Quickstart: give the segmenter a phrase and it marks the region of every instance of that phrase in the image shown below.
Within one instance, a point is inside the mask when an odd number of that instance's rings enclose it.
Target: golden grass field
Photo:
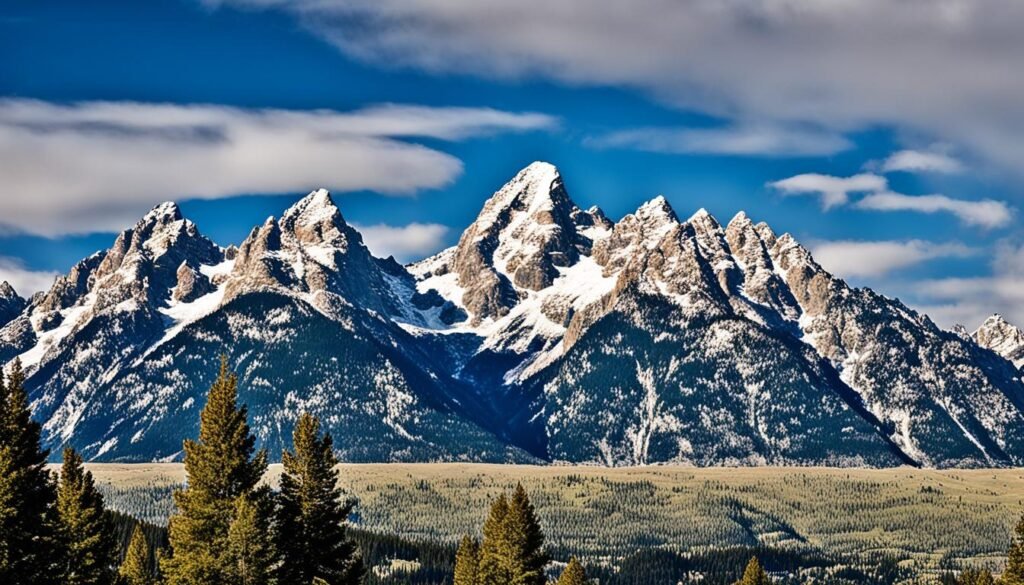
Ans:
[[[1024,469],[960,470],[793,468],[697,468],[662,466],[626,468],[468,464],[342,464],[342,485],[359,500],[356,519],[363,527],[418,538],[451,539],[480,530],[490,500],[521,481],[531,494],[550,544],[592,558],[613,558],[651,545],[680,550],[739,544],[760,544],[817,549],[831,554],[866,555],[875,552],[892,552],[937,568],[942,560],[999,563],[1007,548],[1011,527],[1024,511]],[[99,485],[126,494],[184,481],[182,464],[90,464]],[[280,466],[272,466],[267,477],[273,485],[280,473]],[[107,496],[114,508],[124,498]]]

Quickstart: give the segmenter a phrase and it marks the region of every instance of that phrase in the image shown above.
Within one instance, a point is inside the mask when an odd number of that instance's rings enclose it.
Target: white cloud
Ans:
[[[852,148],[852,143],[841,135],[834,132],[794,127],[755,125],[742,125],[720,128],[641,128],[615,132],[590,140],[590,145],[598,147],[627,148],[655,152],[675,154],[714,154],[773,157],[788,156],[821,156],[834,154]]]
[[[47,290],[51,287],[58,273],[49,271],[33,271],[25,268],[24,264],[18,259],[0,256],[0,282],[7,281],[21,297],[27,298],[37,292]]]
[[[882,163],[881,168],[883,172],[894,172],[898,171],[915,172],[932,172],[950,174],[958,173],[964,171],[964,165],[958,160],[944,153],[912,150],[902,150],[892,154]]]
[[[348,112],[325,111],[255,110],[215,106],[101,102],[61,105],[29,100],[0,100],[0,174],[3,178],[0,223],[26,231],[46,235],[120,229],[155,203],[169,199],[222,197],[238,194],[264,194],[306,191],[322,185],[336,191],[373,190],[387,194],[408,195],[421,189],[445,186],[461,173],[462,163],[453,156],[408,140],[416,137],[451,140],[502,132],[551,128],[557,120],[537,113],[513,113],[484,108],[437,108],[385,105]]]
[[[447,226],[436,224],[413,223],[403,226],[392,226],[384,224],[364,225],[353,225],[362,235],[364,242],[374,255],[381,257],[394,256],[398,260],[402,262],[424,258],[435,252],[439,251],[444,245],[444,239],[449,230]]]
[[[895,241],[868,241],[838,240],[817,242],[811,246],[814,257],[824,268],[841,277],[879,277],[887,275],[894,271],[939,258],[961,258],[976,255],[979,251],[960,243],[938,243],[919,240]]]
[[[459,72],[491,77],[542,77],[570,85],[607,85],[638,89],[668,103],[735,120],[754,120],[767,123],[807,122],[843,131],[891,125],[929,139],[956,144],[1018,174],[1024,165],[1024,76],[1017,74],[1024,49],[1024,4],[1018,0],[730,0],[639,0],[619,2],[529,0],[474,2],[451,0],[206,0],[207,4],[279,9],[294,15],[304,26],[353,58],[387,67],[410,67],[437,73]]]
[[[947,328],[959,323],[972,330],[994,313],[1001,313],[1011,322],[1020,326],[1024,324],[1024,245],[1002,242],[996,246],[989,275],[978,277],[966,277],[944,278],[910,282],[894,286],[893,289],[912,300],[911,304],[917,309],[926,313],[942,326]]]
[[[827,209],[847,203],[851,194],[878,191],[886,189],[887,183],[886,178],[870,173],[859,174],[849,177],[839,177],[828,175],[812,173],[806,173],[770,183],[769,185],[786,195],[820,195],[822,199],[822,206]]]
[[[995,228],[1007,225],[1012,217],[1012,211],[1004,202],[988,199],[974,201],[955,199],[940,194],[914,196],[885,191],[867,195],[856,203],[857,208],[881,211],[911,211],[925,213],[933,213],[944,212],[954,214],[963,224],[987,228]]]

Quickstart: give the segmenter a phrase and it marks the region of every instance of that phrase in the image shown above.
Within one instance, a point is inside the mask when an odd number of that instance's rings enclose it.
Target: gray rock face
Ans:
[[[172,292],[172,300],[182,303],[190,303],[200,298],[215,291],[215,286],[208,277],[199,272],[196,268],[189,266],[187,262],[183,262],[179,267],[177,274],[177,282]]]

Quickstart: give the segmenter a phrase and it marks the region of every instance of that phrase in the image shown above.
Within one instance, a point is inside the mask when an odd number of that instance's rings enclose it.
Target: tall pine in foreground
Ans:
[[[533,507],[522,485],[518,485],[510,499],[504,493],[493,503],[483,529],[484,537],[480,546],[477,579],[478,585],[544,585],[547,581],[543,570],[549,559],[543,550],[544,537]]]
[[[1011,545],[1008,552],[1008,558],[1006,567],[1001,577],[1000,581],[1002,585],[1024,585],[1024,517],[1023,515],[1016,525]]]
[[[265,451],[255,452],[255,441],[247,423],[247,408],[237,405],[237,376],[229,371],[226,358],[222,358],[218,376],[210,389],[207,402],[201,413],[198,441],[184,441],[184,464],[188,479],[187,487],[174,493],[177,512],[169,521],[170,555],[161,558],[161,570],[168,585],[235,585],[241,570],[252,583],[262,582],[266,575],[253,575],[252,571],[266,564],[262,559],[247,558],[247,554],[260,554],[268,549],[266,532],[257,536],[247,527],[237,526],[232,536],[232,526],[238,519],[239,508],[246,509],[239,499],[245,499],[256,508],[255,514],[262,514],[269,507],[257,501],[269,497],[267,490],[257,488],[268,462]],[[256,542],[240,541],[243,537],[256,538]],[[253,517],[242,517],[241,522],[250,523]]]
[[[58,583],[53,536],[53,507],[55,492],[52,476],[45,468],[48,452],[40,448],[40,425],[32,420],[20,362],[15,359],[6,380],[0,374],[0,582],[22,585]]]
[[[748,563],[741,579],[736,585],[770,585],[771,581],[763,569],[760,563],[756,557],[752,557]]]
[[[316,578],[328,585],[344,585],[360,583],[363,573],[363,564],[356,545],[346,535],[345,523],[352,508],[338,484],[337,460],[333,451],[333,441],[329,434],[320,434],[320,422],[313,416],[305,412],[298,418],[293,435],[293,449],[282,454],[283,472],[281,477],[277,523],[277,546],[282,560],[277,574],[281,583],[312,583]]]
[[[115,581],[118,550],[116,536],[113,524],[105,514],[102,495],[96,490],[92,474],[84,469],[81,456],[70,447],[64,450],[56,501],[57,536],[61,552],[61,582],[67,585],[112,585]]]
[[[587,581],[585,572],[583,567],[574,556],[570,561],[558,580],[556,585],[586,585]]]
[[[119,569],[119,575],[123,585],[153,585],[154,581],[151,571],[151,562],[148,543],[143,529],[140,522],[134,528],[124,560]]]
[[[479,545],[476,540],[465,534],[462,539],[457,550],[454,574],[453,585],[478,585]]]

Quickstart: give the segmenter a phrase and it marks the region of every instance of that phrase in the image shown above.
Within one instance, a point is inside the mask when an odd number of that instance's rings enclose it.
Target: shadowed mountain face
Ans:
[[[598,209],[582,210],[573,202],[553,165],[534,162],[493,195],[454,247],[408,267],[373,257],[324,190],[313,192],[282,215],[255,228],[239,248],[222,249],[205,238],[174,204],[163,204],[119,236],[112,249],[83,260],[49,290],[27,302],[0,290],[0,360],[22,358],[36,416],[44,425],[47,446],[75,445],[90,459],[135,461],[180,458],[181,440],[195,434],[205,393],[222,352],[240,374],[241,395],[260,443],[278,456],[300,411],[312,411],[324,421],[345,461],[558,461],[621,465],[673,462],[706,465],[729,464],[995,466],[1024,464],[1024,388],[1019,370],[1024,334],[1000,318],[989,319],[974,335],[940,330],[927,317],[870,290],[855,289],[824,271],[798,242],[740,214],[724,226],[703,210],[683,221],[660,196],[613,224]]]

